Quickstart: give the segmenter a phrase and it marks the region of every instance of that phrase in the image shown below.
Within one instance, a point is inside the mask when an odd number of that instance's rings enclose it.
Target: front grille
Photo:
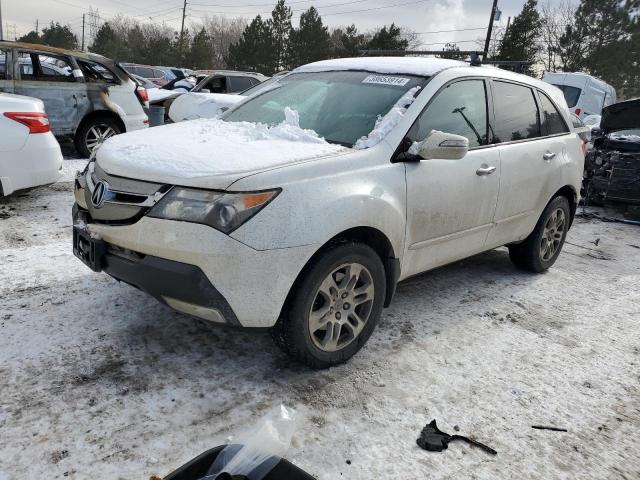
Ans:
[[[132,179],[110,175],[94,162],[89,165],[85,175],[76,179],[76,187],[84,197],[87,210],[92,222],[116,225],[128,225],[136,222],[171,189],[171,185],[162,184]],[[107,186],[104,203],[99,207],[94,206],[92,199],[94,191],[99,182],[106,182]]]

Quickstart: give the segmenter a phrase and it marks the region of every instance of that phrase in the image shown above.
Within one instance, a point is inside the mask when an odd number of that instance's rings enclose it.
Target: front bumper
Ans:
[[[135,286],[179,311],[209,320],[247,327],[270,327],[277,321],[287,296],[297,276],[316,249],[313,245],[292,248],[269,250],[256,250],[208,226],[192,223],[144,217],[130,225],[113,225],[85,222],[86,213],[75,204],[74,209],[74,224],[84,223],[92,238],[105,243],[106,250],[100,268],[115,278]]]

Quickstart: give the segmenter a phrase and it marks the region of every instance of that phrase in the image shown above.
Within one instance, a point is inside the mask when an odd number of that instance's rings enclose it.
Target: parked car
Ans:
[[[287,72],[277,74],[261,83],[257,84],[242,92],[236,93],[203,93],[200,91],[191,91],[182,95],[171,103],[169,111],[169,118],[174,122],[189,120],[200,118],[214,118],[220,115],[224,111],[249,96],[257,93],[273,84]]]
[[[616,202],[634,205],[640,205],[640,99],[617,103],[607,107],[602,112],[602,117],[599,126],[592,129],[594,137],[593,148],[587,156],[585,189],[588,202],[600,205],[609,202]]]
[[[126,73],[110,60],[99,55],[71,51],[44,46],[13,42],[0,42],[0,91],[34,97],[42,100],[48,113],[52,132],[57,137],[72,136],[79,152],[88,158],[93,150],[109,137],[123,132],[146,128],[149,122],[142,108],[146,99],[146,93],[133,82]]]
[[[233,71],[217,71],[205,77],[194,87],[193,92],[210,93],[236,93],[241,92],[261,83],[270,78],[258,73]]]
[[[616,103],[616,92],[614,88],[603,81],[584,73],[561,73],[545,72],[543,75],[543,81],[551,84],[562,90],[569,108],[582,119],[591,115],[600,115],[603,108]]]
[[[172,80],[176,78],[176,74],[166,67],[162,67],[146,65],[142,65],[133,63],[121,63],[119,64],[127,73],[145,78],[160,87],[161,87]]]
[[[39,99],[4,93],[0,93],[0,197],[8,195],[15,191],[56,182],[60,178],[63,159],[59,144],[51,132],[48,116],[45,112],[44,103]]]
[[[215,322],[245,327],[271,327],[275,341],[293,358],[320,369],[346,361],[364,345],[393,296],[398,281],[454,261],[507,244],[514,264],[532,272],[543,272],[556,262],[575,212],[583,169],[582,141],[572,126],[565,100],[559,90],[533,78],[498,69],[472,66],[453,60],[413,57],[327,60],[300,67],[279,81],[279,87],[253,96],[225,112],[221,118],[178,123],[112,138],[101,147],[96,158],[77,179],[74,210],[74,252],[87,266],[135,286],[177,310]]]

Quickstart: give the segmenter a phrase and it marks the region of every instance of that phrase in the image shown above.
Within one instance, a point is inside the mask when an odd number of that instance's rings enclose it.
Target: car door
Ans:
[[[499,155],[496,148],[490,145],[487,94],[487,82],[482,79],[463,79],[452,82],[438,92],[417,119],[407,136],[410,142],[421,141],[433,130],[462,135],[468,138],[470,149],[466,156],[459,160],[426,160],[406,163],[407,200],[406,250],[403,262],[403,274],[411,275],[483,251],[487,234],[492,225],[498,195],[500,172]]]
[[[555,184],[554,175],[560,178],[558,171],[563,166],[563,159],[566,154],[565,144],[562,138],[555,136],[543,136],[536,94],[530,86],[501,80],[493,80],[491,84],[495,119],[493,129],[495,134],[494,140],[498,147],[501,165],[500,192],[495,218],[495,225],[489,235],[487,242],[488,247],[494,247],[526,238],[533,229],[552,194]],[[560,117],[564,133],[568,133],[568,129]]]
[[[0,48],[0,92],[9,93],[13,93],[14,90],[13,79],[12,50],[4,48]]]
[[[14,84],[14,93],[42,99],[51,123],[51,129],[55,135],[74,134],[77,126],[81,119],[79,104],[86,100],[86,87],[83,81],[81,72],[76,67],[70,57],[55,55],[45,52],[22,50],[15,50],[17,57],[17,77]]]

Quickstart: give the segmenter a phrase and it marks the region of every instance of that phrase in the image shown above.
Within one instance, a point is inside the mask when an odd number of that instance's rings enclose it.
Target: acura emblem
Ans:
[[[110,193],[109,186],[105,181],[99,181],[96,185],[91,197],[91,201],[92,205],[96,208],[101,208],[104,204]]]

